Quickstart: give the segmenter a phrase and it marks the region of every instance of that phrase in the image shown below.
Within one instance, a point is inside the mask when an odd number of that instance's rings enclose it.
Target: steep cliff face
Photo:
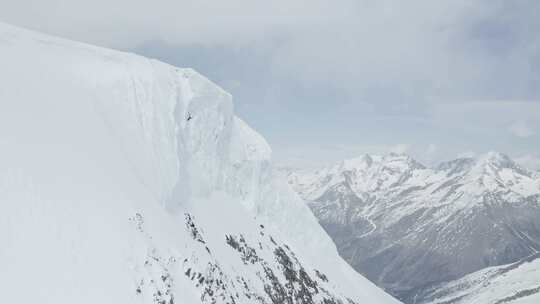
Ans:
[[[289,175],[289,183],[305,199],[323,226],[335,241],[342,256],[357,270],[404,300],[413,303],[413,298],[428,285],[455,279],[485,267],[510,263],[533,254],[540,249],[540,179],[537,174],[521,167],[503,154],[491,152],[474,159],[459,159],[428,169],[406,155],[365,156],[311,172],[295,172]]]
[[[398,303],[354,271],[338,255],[334,245],[305,205],[274,172],[270,158],[271,150],[263,138],[235,116],[230,95],[192,69],[179,69],[154,60],[65,40],[0,24],[0,161],[0,237],[2,241],[0,286],[9,291],[1,296],[4,302],[92,303]]]

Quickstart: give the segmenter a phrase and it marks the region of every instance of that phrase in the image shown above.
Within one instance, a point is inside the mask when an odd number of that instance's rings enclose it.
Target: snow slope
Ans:
[[[355,272],[338,256],[335,246],[303,203],[274,172],[270,159],[271,151],[264,139],[235,115],[230,95],[192,69],[181,69],[150,59],[48,36],[0,23],[0,270],[1,300],[7,303],[358,303],[398,303]]]
[[[289,175],[289,183],[305,199],[326,230],[334,239],[342,256],[361,273],[406,302],[413,303],[412,297],[429,285],[456,279],[464,275],[487,267],[515,262],[540,250],[540,176],[520,166],[502,153],[491,152],[476,158],[463,158],[444,163],[434,168],[427,168],[406,155],[391,154],[383,156],[367,155],[313,171],[303,172],[294,172]]]
[[[537,253],[518,262],[507,265],[487,268],[477,272],[468,275],[458,280],[436,286],[423,291],[423,303],[438,304],[448,303],[459,304],[467,304],[471,303],[486,304],[535,304],[540,303],[540,254]]]

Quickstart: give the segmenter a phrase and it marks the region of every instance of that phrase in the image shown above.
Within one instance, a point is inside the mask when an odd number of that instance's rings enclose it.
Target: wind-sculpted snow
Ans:
[[[505,155],[492,152],[475,159],[459,159],[442,164],[435,168],[426,168],[406,155],[365,156],[311,172],[294,172],[289,175],[289,183],[305,199],[325,229],[335,241],[342,256],[358,271],[407,302],[413,303],[417,293],[430,285],[458,278],[466,274],[486,267],[514,262],[540,250],[540,178],[535,174],[519,166]]]
[[[0,252],[2,302],[15,303],[384,303],[397,302],[354,271],[338,255],[334,245],[305,205],[273,171],[270,158],[271,151],[264,139],[235,116],[231,96],[220,88],[193,70],[176,68],[154,60],[56,38],[0,24],[0,238],[2,245]]]

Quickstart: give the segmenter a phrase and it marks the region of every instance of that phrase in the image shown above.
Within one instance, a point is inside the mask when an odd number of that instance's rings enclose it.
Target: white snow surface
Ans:
[[[471,274],[457,280],[443,284],[431,290],[432,298],[429,303],[433,304],[451,303],[460,304],[500,304],[504,303],[513,304],[535,304],[540,303],[540,255],[536,254],[522,261],[507,265],[487,268]]]
[[[25,30],[0,23],[0,284],[2,303],[156,303],[159,289],[175,295],[176,303],[202,303],[202,286],[185,275],[189,267],[203,272],[209,262],[220,264],[223,273],[241,275],[249,281],[250,289],[271,303],[257,278],[255,266],[243,264],[237,253],[225,243],[225,236],[243,234],[248,242],[257,242],[264,233],[273,235],[278,244],[288,244],[311,276],[316,268],[326,274],[329,282],[323,287],[344,301],[347,297],[361,303],[398,303],[394,299],[355,272],[338,256],[335,246],[306,206],[277,175],[272,167],[270,148],[264,139],[234,114],[232,99],[229,94],[193,70],[176,68],[158,61],[131,54],[96,47]],[[186,229],[186,214],[192,215],[205,241],[194,242],[196,236]],[[258,254],[269,261],[275,258],[263,247],[270,243],[265,239]],[[235,303],[254,303],[254,298],[240,297]]]

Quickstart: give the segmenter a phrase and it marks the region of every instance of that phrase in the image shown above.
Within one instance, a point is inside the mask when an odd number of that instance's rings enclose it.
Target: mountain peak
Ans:
[[[425,169],[426,167],[415,159],[408,155],[409,154],[401,153],[397,153],[391,152],[383,157],[384,163],[401,163],[405,164],[413,169]]]
[[[275,173],[269,159],[271,151],[265,140],[234,114],[231,96],[209,80],[190,69],[182,69],[136,55],[103,49],[0,24],[0,75],[2,108],[0,112],[2,151],[0,159],[0,195],[0,203],[0,239],[8,241],[10,263],[1,269],[8,280],[1,280],[2,287],[12,291],[3,302],[14,302],[24,293],[26,302],[67,303],[72,302],[97,303],[173,303],[175,298],[187,303],[241,303],[298,301],[298,293],[309,303],[398,303],[394,299],[356,273],[339,256],[334,244],[305,205]],[[28,235],[23,241],[18,234]]]
[[[381,157],[375,155],[365,154],[358,157],[343,160],[340,164],[340,167],[344,169],[354,169],[367,168],[371,167],[373,163],[378,161]]]
[[[513,160],[508,156],[507,155],[500,152],[492,151],[490,151],[477,157],[477,162],[479,163],[488,164],[503,165],[514,164]]]
[[[526,169],[523,168],[519,165],[507,155],[499,152],[491,151],[479,156],[475,160],[475,168],[481,170],[485,173],[489,172],[494,173],[498,172],[504,169],[508,169],[525,176],[532,176],[532,173]]]
[[[341,169],[349,170],[353,169],[360,170],[369,168],[375,165],[383,167],[389,167],[402,170],[415,169],[425,169],[426,167],[422,164],[407,154],[401,153],[396,153],[393,152],[383,155],[365,154],[358,157],[344,160],[340,164]]]
[[[447,171],[449,175],[461,172],[467,172],[474,169],[476,171],[480,170],[485,173],[488,172],[497,172],[502,169],[512,169],[524,175],[528,171],[522,168],[513,160],[507,155],[503,153],[494,151],[490,151],[475,157],[469,157],[459,158],[439,164],[436,168],[436,170]]]
[[[457,172],[461,172],[467,170],[469,170],[475,163],[475,158],[465,157],[463,158],[459,158],[441,163],[436,168],[436,170],[444,171],[448,171],[448,174],[453,174]]]

